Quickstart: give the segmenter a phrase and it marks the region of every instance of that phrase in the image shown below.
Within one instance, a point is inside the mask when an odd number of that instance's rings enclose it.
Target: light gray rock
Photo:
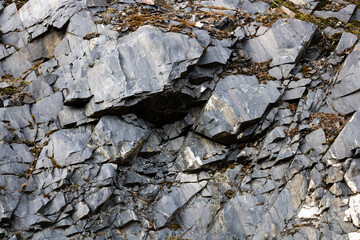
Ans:
[[[207,103],[203,109],[200,117],[194,127],[195,131],[208,137],[225,143],[233,141],[233,140],[240,131],[242,125],[253,123],[260,119],[269,105],[277,101],[280,95],[276,86],[271,82],[265,85],[264,84],[260,84],[255,76],[233,75],[220,80]]]
[[[311,150],[312,151],[315,151],[316,155],[324,153],[327,149],[327,145],[325,145],[326,141],[326,138],[324,130],[321,128],[318,129],[312,132],[305,137],[305,143],[302,145],[300,147],[301,152],[305,154],[309,154]]]
[[[106,116],[102,117],[96,126],[91,136],[90,146],[94,149],[94,155],[103,160],[104,161],[108,161],[120,163],[127,163],[131,162],[133,157],[135,157],[148,137],[150,133],[149,129],[143,121],[139,120],[138,121],[134,115],[127,115],[127,119],[123,120],[115,116]]]
[[[60,112],[63,108],[63,98],[62,93],[58,92],[54,94],[39,101],[32,106],[31,111],[31,112],[34,117],[36,122],[39,123],[46,123],[51,121],[55,121]]]
[[[358,38],[357,36],[353,34],[348,32],[344,32],[341,37],[339,42],[335,50],[336,53],[339,54],[343,53],[344,50],[349,48],[353,47],[358,40]]]
[[[27,170],[34,159],[30,152],[29,151],[26,145],[18,144],[13,144],[9,145],[7,144],[3,144],[5,145],[0,145],[0,174],[5,174],[3,175],[10,174],[19,175]]]
[[[250,39],[244,42],[243,48],[246,55],[250,57],[256,62],[264,62],[272,59],[271,66],[276,66],[286,64],[297,63],[309,44],[315,32],[316,28],[314,24],[305,22],[295,19],[280,19],[274,23],[270,29],[264,34],[258,37]]]
[[[360,73],[360,44],[357,44],[351,54],[347,57],[337,78],[336,84],[331,91],[331,99],[327,100],[334,106],[335,110],[342,114],[348,114],[357,110],[360,106],[357,100],[360,93],[358,90],[360,89],[360,86],[356,80],[356,76]]]
[[[89,7],[104,7],[108,5],[108,4],[107,0],[86,0],[86,5]]]
[[[190,132],[186,138],[177,158],[175,164],[175,168],[183,171],[187,171],[198,170],[205,167],[210,164],[218,162],[224,160],[228,154],[225,149],[227,149],[222,145],[202,137],[194,133]]]
[[[154,212],[155,228],[160,228],[164,226],[167,222],[173,215],[175,213],[185,204],[189,201],[191,197],[192,197],[206,186],[206,181],[202,181],[198,183],[185,183],[171,188],[172,192],[161,197],[154,207]]]
[[[351,4],[343,8],[336,12],[330,11],[315,11],[314,14],[315,17],[328,18],[333,17],[338,19],[343,22],[348,23],[353,14],[355,9],[356,9],[356,5],[355,4]]]
[[[34,80],[36,81],[33,81],[28,85],[24,88],[23,92],[30,94],[35,101],[46,98],[55,93],[53,91],[52,89],[48,84],[43,81],[39,80]]]
[[[284,100],[293,100],[300,99],[303,95],[306,89],[306,87],[301,87],[297,88],[286,90],[284,94],[283,94],[281,99]]]
[[[355,158],[351,160],[351,163],[349,168],[346,172],[344,178],[347,185],[352,191],[354,193],[359,193],[360,189],[360,160],[357,158]]]
[[[207,1],[202,1],[201,3],[205,6],[211,6],[224,7],[230,9],[235,9],[239,7],[241,2],[236,0],[209,0]]]
[[[76,222],[88,215],[90,211],[89,207],[83,202],[78,202],[74,207],[74,212],[72,216],[72,217],[75,223]]]
[[[81,37],[85,37],[87,34],[97,32],[97,28],[94,22],[92,14],[88,11],[87,10],[83,10],[74,14],[70,19],[69,24],[67,27],[67,32],[69,32],[76,35]]]
[[[245,193],[244,195],[233,197],[229,202],[225,204],[223,209],[221,210],[216,218],[214,223],[209,230],[209,239],[223,239],[244,238],[253,236],[255,232],[257,225],[262,222],[265,212],[265,208],[261,203],[266,199],[263,197],[255,197],[249,194]]]
[[[43,150],[40,155],[40,161],[38,161],[38,164],[43,161],[50,161],[49,157],[54,159],[55,162],[61,166],[66,166],[81,163],[85,161],[91,157],[92,151],[87,145],[91,134],[89,130],[79,129],[63,129],[56,132],[50,135],[50,140],[47,146],[43,148]]]
[[[139,219],[136,214],[133,210],[128,209],[120,213],[118,213],[116,218],[113,224],[115,228],[120,228],[125,225],[129,223],[138,221]]]
[[[141,100],[146,99],[155,94],[160,93],[169,88],[172,80],[179,78],[186,71],[188,67],[196,63],[202,54],[203,49],[197,41],[182,34],[174,33],[164,33],[160,29],[150,26],[143,26],[135,32],[120,38],[115,48],[109,49],[105,55],[95,62],[95,65],[87,71],[89,84],[94,101],[89,103],[87,107],[88,111],[88,116],[103,110],[133,106]],[[164,104],[164,101],[158,103],[154,103],[153,107]],[[152,51],[152,49],[157,49],[157,51]]]
[[[339,134],[330,148],[327,152],[324,157],[324,159],[332,159],[341,160],[352,156],[353,152],[356,148],[360,147],[359,145],[360,139],[358,139],[358,135],[356,134],[358,130],[360,127],[360,113],[356,112],[352,117],[347,124]]]
[[[113,189],[109,187],[105,187],[105,188],[98,189],[100,190],[94,189],[90,190],[87,197],[85,197],[85,201],[87,205],[92,213],[96,212],[99,208],[103,204],[107,201],[108,201],[111,196],[113,192]]]
[[[0,62],[0,74],[4,74],[5,72],[12,75],[15,79],[19,77],[27,70],[33,67],[34,65],[30,54],[27,48],[21,48],[20,50],[15,52],[11,55],[1,61]],[[15,65],[14,62],[18,62]]]
[[[27,28],[33,39],[40,35],[48,30],[49,26],[53,26],[59,29],[64,26],[71,16],[76,12],[80,10],[82,3],[77,1],[65,0],[40,0],[42,1],[34,0],[30,0],[23,5],[19,11],[20,18],[25,28]]]
[[[204,54],[199,60],[197,64],[201,66],[205,65],[209,65],[212,66],[217,64],[221,64],[225,65],[230,56],[231,52],[232,52],[229,48],[225,47],[217,46],[211,46],[207,48]]]
[[[256,1],[242,0],[241,3],[242,1],[240,8],[242,11],[248,14],[252,14],[263,13],[271,7],[266,3],[261,1]]]
[[[14,3],[6,7],[4,10],[0,12],[0,27],[2,31],[2,34],[5,34],[14,31],[20,31],[24,29],[24,27],[17,11],[16,4]]]

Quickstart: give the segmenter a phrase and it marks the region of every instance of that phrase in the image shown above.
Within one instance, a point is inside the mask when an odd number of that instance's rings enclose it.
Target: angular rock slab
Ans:
[[[312,38],[317,28],[314,24],[294,19],[280,19],[274,23],[270,29],[264,34],[258,37],[250,39],[244,42],[243,49],[244,53],[250,57],[256,62],[264,62],[272,59],[271,66],[275,66],[285,64],[297,63],[297,62],[306,49]]]
[[[57,131],[50,136],[50,140],[47,146],[43,148],[39,159],[37,163],[37,168],[47,167],[46,162],[48,163],[51,159],[61,166],[66,166],[81,163],[85,161],[91,157],[92,151],[87,145],[90,138],[91,133],[89,129],[79,129],[65,129]]]
[[[202,168],[209,164],[224,160],[227,155],[225,146],[222,145],[202,137],[194,133],[190,132],[186,138],[176,161],[176,165],[180,170],[185,171],[197,170]]]
[[[32,38],[36,37],[47,31],[50,26],[53,26],[59,29],[64,26],[71,16],[76,12],[81,9],[81,1],[63,0],[30,0],[25,4],[23,5],[19,11],[20,18],[25,28],[27,28]]]
[[[225,78],[219,81],[215,89],[207,103],[203,109],[201,114],[195,126],[195,131],[208,137],[221,142],[226,143],[232,142],[239,132],[242,125],[245,124],[253,123],[260,119],[269,105],[270,104],[275,102],[279,99],[280,94],[274,82],[269,82],[266,84],[259,84],[258,80],[255,76],[233,75]]]
[[[351,163],[349,168],[346,172],[345,176],[344,177],[346,183],[353,193],[359,193],[360,191],[360,159],[356,158],[355,158],[351,160]]]
[[[87,115],[92,115],[101,111],[110,109],[133,106],[142,100],[154,94],[162,92],[166,89],[170,88],[171,81],[180,77],[186,71],[188,67],[196,63],[202,54],[203,49],[196,39],[187,36],[182,34],[169,32],[165,33],[159,29],[151,26],[142,26],[137,31],[119,39],[116,49],[110,49],[106,55],[101,57],[87,73],[89,84],[94,101],[90,102],[87,107]]]
[[[360,138],[359,134],[360,128],[360,112],[356,112],[352,117],[347,124],[339,134],[328,151],[327,152],[324,157],[325,160],[332,159],[341,160],[353,156],[354,150],[360,147]]]
[[[228,202],[220,212],[209,232],[209,239],[244,239],[254,234],[256,227],[263,219],[265,212],[265,207],[260,203],[263,203],[265,199],[263,196],[255,197],[246,193],[243,195],[234,197]],[[221,238],[222,235],[225,238]]]
[[[102,117],[96,126],[91,136],[90,144],[94,151],[95,158],[101,161],[108,161],[112,162],[125,163],[129,161],[137,154],[145,140],[147,139],[150,133],[149,129],[144,122],[136,119],[134,115],[127,115],[125,121],[116,116],[106,116]]]
[[[347,114],[351,113],[355,111],[360,107],[360,103],[358,100],[360,96],[360,82],[358,81],[358,77],[360,74],[360,44],[357,44],[351,54],[347,57],[337,78],[337,82],[333,89],[332,89],[329,101],[334,106],[335,110],[341,114]]]
[[[171,193],[163,196],[156,204],[154,209],[154,213],[155,227],[159,228],[163,227],[172,216],[183,206],[197,193],[206,186],[207,181],[202,181],[198,183],[185,183],[175,187],[171,188]]]

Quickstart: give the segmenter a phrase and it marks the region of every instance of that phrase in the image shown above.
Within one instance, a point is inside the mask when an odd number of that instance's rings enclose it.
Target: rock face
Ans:
[[[0,239],[134,239],[138,240],[181,239],[359,239],[360,219],[360,146],[359,77],[360,73],[359,10],[356,1],[318,1],[314,0],[266,1],[235,0],[159,1],[152,5],[142,1],[70,0],[17,0],[0,2]]]
[[[215,140],[226,142],[233,142],[234,139],[239,132],[242,124],[247,124],[255,122],[261,118],[270,103],[274,103],[277,101],[280,95],[275,84],[270,83],[265,85],[259,84],[258,79],[254,76],[249,76],[240,75],[236,76],[229,76],[220,80],[210,98],[201,113],[198,122],[195,126],[195,131]]]
[[[271,64],[272,66],[276,66],[286,64],[296,63],[300,58],[306,49],[314,34],[316,29],[315,25],[295,19],[280,19],[272,25],[272,27],[264,34],[258,37],[250,39],[244,42],[244,52],[256,62],[265,62],[272,59]]]

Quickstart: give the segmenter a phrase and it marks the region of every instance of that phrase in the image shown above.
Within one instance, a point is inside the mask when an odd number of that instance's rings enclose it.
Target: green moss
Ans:
[[[360,21],[354,21],[350,23],[345,26],[345,31],[349,32],[358,36],[360,35]]]

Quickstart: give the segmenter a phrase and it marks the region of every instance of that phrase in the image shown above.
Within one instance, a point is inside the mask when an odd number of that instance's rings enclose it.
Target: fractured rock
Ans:
[[[264,34],[258,37],[250,39],[244,42],[243,49],[245,54],[252,58],[256,62],[265,62],[272,59],[271,66],[275,66],[284,64],[297,63],[303,53],[304,53],[314,34],[316,29],[315,25],[311,23],[305,22],[295,19],[280,19],[274,23],[270,29]]]
[[[128,115],[128,119],[123,120],[115,116],[106,116],[102,117],[96,126],[91,136],[90,146],[94,149],[94,155],[101,161],[108,161],[120,163],[124,163],[131,162],[133,157],[139,152],[143,143],[148,137],[150,133],[148,128],[144,122],[135,118],[134,115]]]
[[[356,100],[359,98],[360,90],[360,85],[358,80],[357,82],[357,77],[360,73],[360,44],[357,44],[354,49],[351,53],[346,59],[338,76],[336,84],[332,90],[329,101],[340,114],[347,114],[351,113],[355,111],[359,108],[359,101]]]
[[[225,78],[219,81],[215,89],[207,103],[203,109],[200,117],[194,127],[195,131],[208,137],[221,142],[228,143],[232,142],[240,132],[242,125],[247,125],[255,123],[260,119],[270,104],[276,102],[280,95],[279,91],[273,82],[269,82],[266,84],[260,84],[255,76],[233,75]]]
[[[228,154],[226,153],[225,146],[222,145],[202,137],[194,133],[190,132],[186,138],[178,156],[176,160],[175,166],[181,170],[186,171],[197,170],[201,168],[206,167],[206,165],[224,160]]]

